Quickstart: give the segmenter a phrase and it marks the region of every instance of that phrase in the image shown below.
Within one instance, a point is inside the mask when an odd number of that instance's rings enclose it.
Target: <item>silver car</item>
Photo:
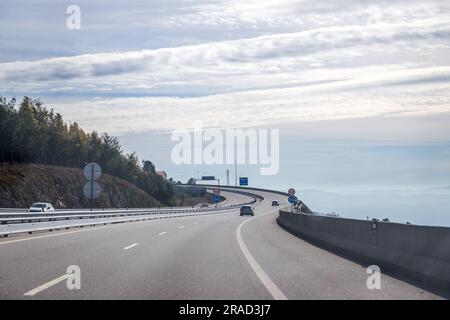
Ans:
[[[31,207],[28,210],[28,212],[54,212],[55,210],[52,204],[48,203],[40,202],[36,202],[38,203],[33,203]]]

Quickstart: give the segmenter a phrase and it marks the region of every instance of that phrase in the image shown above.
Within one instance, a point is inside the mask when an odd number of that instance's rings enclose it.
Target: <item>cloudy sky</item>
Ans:
[[[0,82],[3,95],[20,95],[24,93],[45,98],[69,118],[79,120],[85,127],[102,129],[121,134],[156,129],[171,129],[189,125],[192,119],[202,119],[209,126],[259,125],[381,116],[400,117],[437,115],[449,112],[450,52],[450,3],[446,1],[311,1],[307,0],[215,1],[77,1],[81,11],[81,30],[66,29],[66,9],[72,1],[6,1],[1,3],[0,39],[3,45],[0,54]]]
[[[271,177],[270,183],[285,189],[294,171],[300,187],[330,189],[351,188],[414,187],[450,184],[449,150],[450,132],[450,1],[396,0],[363,1],[349,0],[299,0],[197,1],[189,0],[65,1],[3,0],[0,4],[0,93],[7,97],[27,95],[40,98],[70,121],[77,121],[88,130],[106,131],[120,136],[126,150],[136,150],[141,157],[152,159],[176,178],[184,178],[204,169],[180,168],[169,163],[168,133],[175,129],[190,128],[195,121],[201,121],[204,127],[267,127],[280,129],[282,155],[280,176]],[[81,30],[70,30],[66,28],[67,6],[75,4],[81,8]],[[213,169],[223,174],[223,168]]]

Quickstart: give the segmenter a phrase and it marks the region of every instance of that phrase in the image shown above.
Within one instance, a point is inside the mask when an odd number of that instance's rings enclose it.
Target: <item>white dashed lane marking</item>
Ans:
[[[123,248],[125,250],[127,250],[139,245],[139,243],[136,243],[132,244],[128,246]]]

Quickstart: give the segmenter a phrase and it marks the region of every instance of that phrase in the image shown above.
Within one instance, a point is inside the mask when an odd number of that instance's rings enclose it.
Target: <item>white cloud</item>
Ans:
[[[206,3],[187,5],[184,6],[186,13],[181,12],[167,17],[163,17],[155,23],[165,26],[176,25],[203,25],[222,26],[230,28],[238,28],[247,25],[255,27],[298,26],[302,26],[303,23],[297,12],[301,7],[304,1],[300,0],[284,0],[283,2],[271,0],[262,1],[258,0],[234,1],[213,1]]]
[[[396,22],[414,19],[422,19],[448,7],[444,1],[388,1],[384,0],[370,1],[346,0],[345,2],[333,0],[324,1],[304,0],[249,0],[245,1],[233,0],[213,1],[195,2],[182,3],[181,10],[177,10],[173,13],[150,22],[151,25],[157,25],[169,27],[176,26],[186,27],[199,25],[204,26],[217,26],[230,29],[240,29],[249,28],[265,30],[272,29],[296,30],[339,25],[353,25],[364,24],[382,21],[389,22]]]
[[[450,24],[447,18],[424,20],[405,23],[321,28],[296,33],[280,34],[232,41],[216,42],[200,45],[137,51],[82,55],[78,56],[46,59],[35,61],[21,61],[0,64],[0,78],[2,82],[2,90],[13,92],[19,82],[24,89],[45,90],[47,86],[54,87],[55,83],[63,81],[70,83],[79,79],[84,83],[99,83],[98,78],[103,78],[117,89],[123,85],[129,89],[133,87],[123,76],[131,75],[130,82],[154,86],[161,83],[174,81],[191,82],[200,78],[210,82],[209,77],[230,77],[301,71],[307,70],[311,63],[317,63],[314,58],[323,60],[333,54],[338,62],[349,63],[345,58],[375,51],[388,53],[403,48],[403,53],[419,48],[426,54],[438,50],[448,50],[450,46]],[[111,76],[121,76],[116,78],[107,78]]]
[[[190,129],[195,121],[202,121],[204,126],[217,127],[231,127],[268,125],[314,121],[377,116],[395,117],[409,115],[429,115],[450,112],[450,88],[448,84],[450,77],[450,67],[441,67],[392,72],[387,76],[371,75],[355,80],[351,80],[300,87],[248,91],[244,92],[188,98],[152,97],[100,99],[55,105],[56,110],[66,115],[69,119],[80,121],[83,126],[89,129],[105,130],[118,134],[150,130],[173,130],[183,128]],[[407,83],[413,80],[412,84]]]
[[[172,2],[165,7],[160,3],[152,10],[147,6],[142,10],[134,1],[120,1],[114,4],[121,10],[101,12],[105,1],[96,7],[80,2],[83,12],[90,20],[85,22],[87,39],[98,41],[100,48],[102,40],[98,33],[115,40],[111,32],[119,28],[138,50],[119,50],[106,53],[94,53],[24,61],[0,63],[0,91],[7,94],[62,97],[53,99],[55,108],[71,121],[79,121],[88,128],[118,133],[151,129],[171,129],[188,126],[195,120],[202,120],[206,124],[218,127],[271,124],[375,116],[427,115],[449,112],[450,52],[450,20],[449,5],[444,1],[372,1],[366,4],[355,0],[341,1],[234,1]],[[161,38],[170,37],[192,39],[196,45],[160,46],[156,49],[146,49],[145,31],[149,31],[148,39],[157,32],[150,28],[159,28]],[[108,23],[109,19],[120,21],[121,28]],[[60,102],[68,97],[73,102]]]

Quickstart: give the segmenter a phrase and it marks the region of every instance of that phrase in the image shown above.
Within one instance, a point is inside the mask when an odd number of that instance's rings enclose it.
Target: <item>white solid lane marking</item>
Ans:
[[[167,234],[167,232],[162,232],[157,235],[161,236]]]
[[[69,274],[65,274],[61,276],[42,285],[25,293],[24,295],[27,296],[33,296],[40,292],[53,286],[67,279],[70,275]]]
[[[132,244],[128,246],[123,248],[125,250],[127,250],[139,245],[139,243],[136,243]]]
[[[177,228],[181,229],[185,227],[184,226],[180,226]]]
[[[268,290],[275,300],[287,300],[287,298],[284,294],[270,278],[264,271],[251,254],[247,248],[242,238],[241,231],[242,227],[248,222],[256,218],[256,216],[246,220],[239,225],[236,231],[236,235],[239,246],[245,257],[247,261],[250,265],[253,270],[266,288]]]

